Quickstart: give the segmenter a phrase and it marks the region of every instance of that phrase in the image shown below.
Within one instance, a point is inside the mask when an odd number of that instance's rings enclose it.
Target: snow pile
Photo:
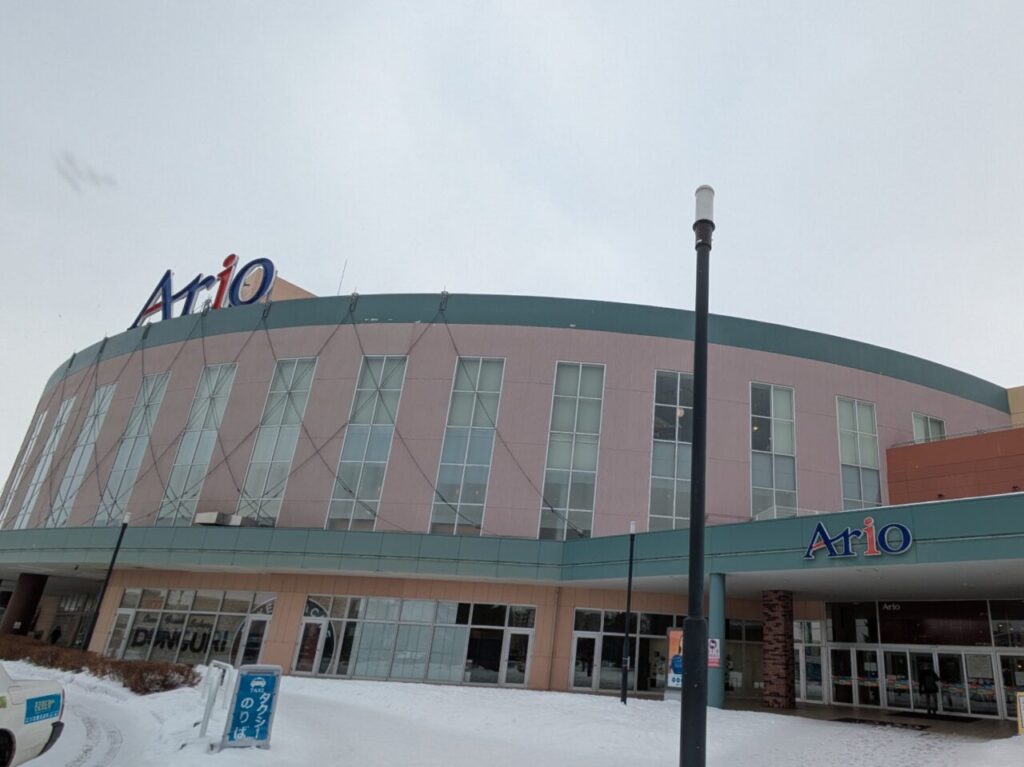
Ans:
[[[405,767],[546,767],[620,767],[624,764],[678,765],[679,704],[634,699],[624,708],[615,697],[411,684],[283,678],[270,750],[242,749],[211,753],[208,743],[219,740],[227,713],[218,701],[207,739],[197,737],[204,706],[198,689],[183,689],[140,697],[115,684],[86,675],[52,671],[11,662],[7,668],[13,676],[60,679],[68,691],[67,731],[54,750],[33,764],[42,767],[70,765],[77,767],[178,767],[192,764],[213,767],[329,765],[401,765]],[[1024,738],[1017,737],[987,742],[914,730],[822,721],[763,713],[709,710],[707,763],[713,767],[747,764],[762,767],[828,764],[841,759],[843,767],[902,767],[983,764],[987,767],[1024,764]]]

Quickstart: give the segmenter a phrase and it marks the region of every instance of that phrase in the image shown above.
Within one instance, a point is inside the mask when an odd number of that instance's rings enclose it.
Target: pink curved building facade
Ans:
[[[638,534],[630,689],[652,696],[664,692],[670,655],[666,631],[681,625],[688,539],[693,315],[685,311],[567,299],[423,294],[310,298],[215,310],[134,328],[73,355],[47,382],[0,501],[0,599],[10,599],[0,631],[45,631],[57,623],[66,638],[111,655],[188,662],[272,662],[291,673],[598,692],[618,690],[624,639],[625,536],[634,522]],[[1015,496],[961,513],[956,505],[890,507],[886,452],[894,446],[1012,425],[1008,390],[950,368],[878,347],[807,331],[727,317],[710,318],[707,494],[710,636],[721,639],[729,663],[712,673],[712,688],[788,706],[795,700],[899,708],[923,663],[960,663],[961,676],[988,663],[989,677],[964,685],[962,714],[1008,717],[1017,663],[1024,672],[1024,613],[1015,557],[977,540],[1006,541],[1024,531],[1004,508]],[[990,629],[983,652],[968,635],[952,637],[950,654],[914,646],[878,605],[905,599],[906,611],[969,612]],[[102,605],[92,603],[123,521],[130,523]],[[907,530],[899,546],[848,543],[876,530]],[[961,577],[973,570],[989,590],[977,609]],[[819,557],[812,543],[845,528]]]

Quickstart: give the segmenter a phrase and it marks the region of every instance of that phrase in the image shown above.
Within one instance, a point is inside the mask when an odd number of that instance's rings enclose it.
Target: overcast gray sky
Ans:
[[[319,294],[334,294],[346,258],[345,292],[479,292],[569,296],[693,308],[693,190],[703,182],[717,188],[711,311],[820,330],[917,354],[1007,385],[1024,384],[1020,347],[1024,180],[1024,4],[1017,2],[535,2],[137,2],[0,3],[0,257],[3,269],[0,475],[7,476],[46,378],[70,353],[129,326],[166,267],[183,277],[213,272],[228,253],[274,259],[282,275]]]

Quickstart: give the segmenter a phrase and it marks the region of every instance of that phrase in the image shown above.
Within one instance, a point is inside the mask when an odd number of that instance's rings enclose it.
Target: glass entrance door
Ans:
[[[999,709],[995,676],[993,670],[993,660],[991,654],[966,653],[965,660],[969,705],[971,713],[992,716],[999,716]]]
[[[259,662],[263,641],[269,622],[269,617],[253,615],[248,617],[242,627],[238,652],[235,665],[255,664]]]
[[[879,665],[878,660],[878,651],[858,649],[856,653],[857,683],[857,701],[859,705],[877,706],[881,705]]]
[[[293,668],[295,673],[311,673],[320,668],[320,660],[323,650],[324,639],[326,635],[326,619],[304,619],[300,629],[300,636]]]
[[[822,669],[823,660],[821,647],[816,645],[803,645],[797,644],[794,648],[796,696],[798,700],[821,702],[824,695]]]
[[[830,650],[831,671],[832,701],[836,703],[855,704],[855,692],[853,680],[853,669],[852,650],[848,648],[834,648]]]
[[[1016,694],[1024,691],[1024,655],[1000,655],[999,662],[1005,705],[1005,717],[1013,719],[1016,714]]]
[[[596,654],[597,636],[577,635],[575,639],[572,686],[576,689],[594,689],[594,673]]]
[[[910,669],[907,651],[884,651],[885,665],[886,697],[886,705],[891,708],[911,709],[912,705]]]
[[[506,634],[502,671],[500,684],[514,686],[526,686],[528,671],[527,667],[529,655],[530,633],[510,630]]]
[[[968,713],[965,675],[963,668],[963,656],[959,653],[938,653],[937,657],[940,682],[940,711],[948,713]]]

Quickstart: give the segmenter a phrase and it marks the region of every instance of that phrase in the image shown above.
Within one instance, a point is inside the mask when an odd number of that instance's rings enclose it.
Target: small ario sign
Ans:
[[[263,665],[244,665],[239,668],[220,747],[250,747],[269,748],[271,732],[282,671],[281,666]]]

